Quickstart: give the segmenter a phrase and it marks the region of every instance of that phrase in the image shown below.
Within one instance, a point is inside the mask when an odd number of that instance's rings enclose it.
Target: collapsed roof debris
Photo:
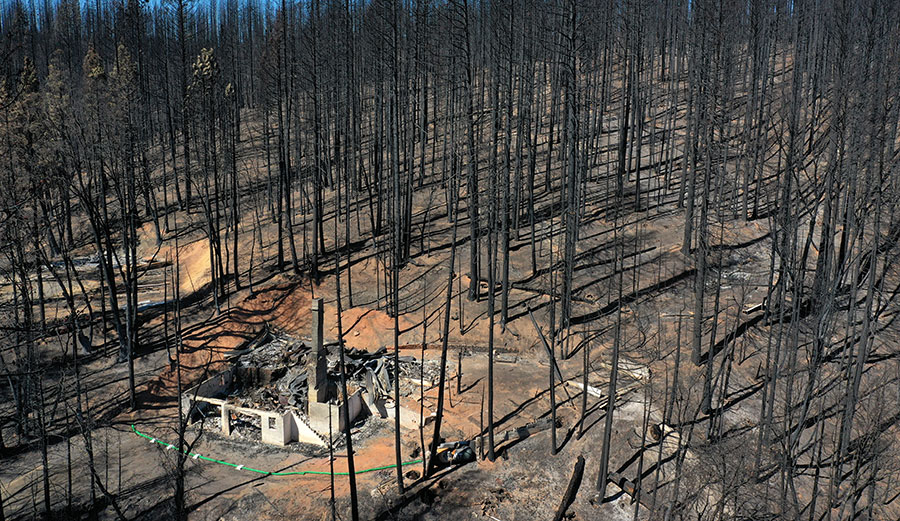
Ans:
[[[262,332],[225,356],[234,365],[182,394],[182,405],[193,419],[206,418],[226,435],[242,439],[282,445],[296,441],[322,445],[327,444],[328,432],[337,435],[343,427],[342,406],[335,388],[340,376],[338,342],[324,342],[322,332],[313,327],[313,341],[297,338],[266,324]],[[397,406],[392,397],[395,357],[384,346],[372,351],[355,348],[344,351],[351,422],[358,417],[367,418],[375,413],[383,418],[392,417],[400,409],[402,421],[408,426],[418,423],[418,415]],[[412,356],[399,356],[400,389],[404,397],[436,384],[439,372],[438,362],[433,361],[422,363]],[[324,387],[316,386],[317,400],[311,400],[311,371],[321,370],[314,364],[323,364]],[[323,355],[314,355],[316,345],[322,346]],[[321,311],[314,304],[314,313]]]

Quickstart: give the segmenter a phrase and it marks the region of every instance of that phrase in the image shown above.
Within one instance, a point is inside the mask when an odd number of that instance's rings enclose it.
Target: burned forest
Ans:
[[[90,520],[185,519],[438,520],[885,520],[900,517],[900,222],[900,2],[885,0],[0,0],[0,489],[0,519]]]

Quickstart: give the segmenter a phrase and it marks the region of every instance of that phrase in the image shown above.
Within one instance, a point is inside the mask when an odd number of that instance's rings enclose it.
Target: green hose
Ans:
[[[311,471],[273,472],[256,469],[212,458],[195,453],[186,452],[188,456],[196,460],[199,459],[232,467],[238,470],[243,470],[271,476],[319,475],[331,475],[331,472],[323,471]],[[164,446],[168,449],[173,450],[177,448],[175,445],[152,437],[137,430],[134,424],[131,424],[132,431],[139,436],[149,440],[154,443]],[[360,474],[395,468],[396,464],[370,468],[356,471],[355,474]],[[424,460],[418,459],[402,463],[402,466],[419,463]],[[333,474],[337,476],[348,476],[350,472],[334,472]]]

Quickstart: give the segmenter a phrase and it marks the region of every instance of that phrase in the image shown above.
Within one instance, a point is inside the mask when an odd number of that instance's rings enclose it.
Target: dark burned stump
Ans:
[[[561,521],[569,507],[574,501],[581,483],[584,471],[585,461],[583,456],[579,455],[569,483],[560,505],[554,517],[554,521]]]

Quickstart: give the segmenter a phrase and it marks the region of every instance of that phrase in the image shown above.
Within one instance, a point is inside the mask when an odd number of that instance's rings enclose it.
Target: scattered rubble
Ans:
[[[204,417],[213,428],[236,439],[282,445],[297,441],[327,447],[329,430],[333,433],[332,440],[343,430],[342,398],[337,391],[341,376],[340,355],[337,342],[325,343],[321,327],[322,303],[316,299],[313,303],[313,341],[305,341],[268,326],[257,336],[226,355],[232,366],[182,394],[182,407],[193,422]],[[393,401],[393,379],[396,373],[394,356],[384,346],[372,351],[354,348],[344,351],[344,362],[351,422],[358,425],[374,414],[384,418],[393,418],[399,409],[402,425],[418,429],[420,418]],[[417,395],[435,385],[439,377],[439,361],[419,362],[412,356],[399,356],[400,387],[402,396]]]
[[[266,328],[255,346],[251,345],[246,351],[239,356],[239,364],[246,367],[255,367],[269,369],[276,369],[304,363],[306,355],[309,351],[310,347],[301,340],[294,338],[282,333]]]

